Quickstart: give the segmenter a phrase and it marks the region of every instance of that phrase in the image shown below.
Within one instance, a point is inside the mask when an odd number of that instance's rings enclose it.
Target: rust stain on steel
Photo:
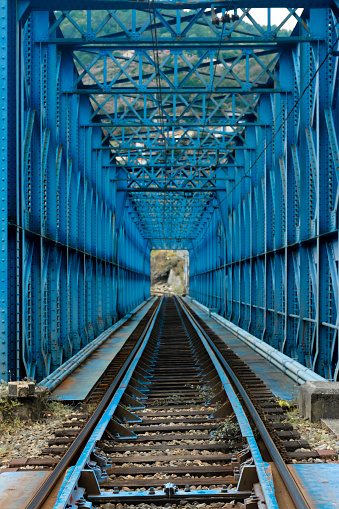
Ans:
[[[118,332],[113,332],[111,336],[96,350],[69,376],[54,390],[52,394],[53,398],[68,401],[81,401],[85,399],[93,387],[99,379],[110,363],[118,353],[137,326],[136,322],[141,320],[145,315],[152,304],[151,301],[135,314],[135,322],[131,324],[124,324]]]
[[[297,395],[297,389],[298,385],[294,382],[284,373],[278,368],[273,365],[268,361],[233,334],[226,330],[220,325],[197,308],[192,306],[197,315],[201,317],[210,328],[215,331],[224,342],[230,348],[248,365],[270,388],[275,395],[281,399],[288,401],[293,400]]]
[[[23,509],[30,501],[32,497],[43,483],[44,483],[51,473],[50,471],[46,472],[38,471],[19,471],[17,472],[4,472],[0,474],[0,495],[1,507],[5,509]]]

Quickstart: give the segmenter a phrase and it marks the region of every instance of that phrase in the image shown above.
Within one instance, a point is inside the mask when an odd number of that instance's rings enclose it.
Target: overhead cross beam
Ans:
[[[130,10],[124,13],[115,2],[92,3],[101,11],[88,11],[85,17],[77,12],[78,3],[71,1],[65,9],[61,2],[50,18],[48,37],[42,37],[40,43],[45,47],[57,46],[58,50],[72,56],[77,72],[61,85],[61,93],[67,97],[89,98],[92,109],[82,128],[90,130],[102,127],[102,136],[94,147],[98,155],[108,156],[110,161],[107,171],[113,172],[110,182],[114,190],[134,203],[139,220],[135,219],[142,234],[184,238],[184,231],[201,232],[208,222],[210,202],[220,193],[228,192],[237,174],[246,173],[251,154],[256,147],[246,134],[249,128],[265,129],[270,125],[258,104],[261,96],[272,98],[284,94],[289,101],[294,91],[294,83],[278,68],[282,55],[297,44],[317,43],[320,39],[309,30],[306,20],[300,17],[295,6],[290,6],[279,26],[271,25],[269,9],[267,27],[261,26],[246,5],[221,3],[214,7],[210,2],[190,4],[190,11],[184,11],[184,5],[154,2],[151,9],[142,2],[129,3]],[[283,27],[293,17],[303,28],[290,36]],[[226,11],[237,9],[232,23],[222,21]],[[172,220],[174,207],[181,207],[180,226]],[[193,216],[190,203],[201,203]],[[155,207],[162,211],[162,215],[150,213]],[[38,6],[32,1],[29,8]]]
[[[121,3],[117,0],[46,0],[42,2],[41,0],[30,0],[29,5],[30,9],[36,11],[52,11],[73,9],[76,10],[102,10],[117,9],[121,8]],[[182,0],[163,1],[159,0],[154,3],[156,8],[172,9],[201,8],[209,8],[212,2],[209,0],[197,0],[193,1],[189,0],[184,1]],[[256,8],[295,8],[296,4],[293,0],[256,0],[255,5]],[[298,0],[298,7],[303,8],[324,8],[337,6],[337,0]],[[228,10],[248,7],[248,0],[232,0],[232,2],[227,0],[218,2],[218,6]],[[132,0],[124,2],[124,8],[129,9],[134,9],[147,10],[147,5],[141,1]],[[28,2],[23,2],[25,9]]]
[[[296,5],[292,0],[224,1],[135,1],[122,3],[114,0],[2,0],[1,48],[2,111],[1,162],[2,238],[1,347],[0,358],[1,378],[24,375],[40,380],[149,295],[149,248],[190,248],[190,293],[208,307],[216,309],[226,318],[332,380],[339,380],[338,227],[339,222],[338,159],[338,2],[306,0]],[[272,25],[271,7],[287,8],[279,26]],[[257,17],[251,7],[267,7],[267,23]],[[284,29],[291,20],[297,21],[292,34]]]

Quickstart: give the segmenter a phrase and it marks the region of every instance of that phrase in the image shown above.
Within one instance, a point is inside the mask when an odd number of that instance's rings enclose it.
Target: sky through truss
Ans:
[[[284,18],[285,18],[288,13],[288,9],[282,8],[271,8],[271,25],[279,25]],[[251,15],[262,25],[267,25],[267,8],[251,8]],[[297,21],[293,16],[284,24],[284,28],[288,30],[292,30],[295,26]],[[296,14],[300,15],[304,9],[298,9]]]

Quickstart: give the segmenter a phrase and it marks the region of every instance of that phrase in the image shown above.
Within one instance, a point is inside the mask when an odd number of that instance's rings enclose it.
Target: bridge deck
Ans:
[[[66,401],[83,401],[97,382],[110,363],[124,346],[127,339],[147,312],[152,304],[152,300],[136,313],[131,320],[120,328],[66,379],[53,391],[53,398],[60,399]],[[201,318],[207,323],[209,327],[225,341],[229,346],[271,389],[274,394],[282,400],[291,401],[297,399],[297,389],[298,385],[285,374],[267,360],[262,357],[239,339],[234,334],[230,333],[223,327],[210,317],[196,305],[187,300],[186,301]]]
[[[104,343],[66,379],[54,390],[52,394],[54,399],[60,399],[66,401],[83,401],[97,382],[108,366],[121,349],[140,321],[145,315],[153,303],[154,299],[151,299],[126,323],[121,327]]]
[[[186,303],[193,309],[198,316],[202,318],[213,331],[224,340],[233,351],[262,379],[276,396],[281,399],[287,401],[291,401],[297,399],[297,391],[298,385],[285,374],[253,350],[233,334],[229,332],[212,318],[207,315],[203,310],[186,298]]]

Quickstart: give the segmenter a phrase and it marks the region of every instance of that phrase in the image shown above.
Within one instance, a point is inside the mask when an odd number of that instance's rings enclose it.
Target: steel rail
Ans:
[[[148,322],[147,327],[142,335],[141,341],[136,351],[133,356],[132,360],[124,374],[123,378],[113,394],[108,406],[102,413],[99,421],[85,444],[76,464],[67,472],[60,490],[59,491],[57,500],[53,509],[63,509],[71,505],[70,501],[78,482],[91,454],[95,448],[97,443],[101,439],[111,420],[130,382],[135,369],[145,349],[155,325],[163,302],[163,297],[159,305],[152,316],[152,319]]]
[[[239,392],[253,420],[256,425],[265,444],[279,472],[290,495],[298,509],[310,509],[310,507],[292,476],[264,424],[260,416],[248,395],[234,372],[207,334],[193,316],[187,304],[182,299],[175,297],[186,314],[199,336],[205,338],[227,374]]]
[[[95,428],[100,420],[101,416],[108,406],[113,395],[123,379],[127,372],[153,322],[154,319],[162,303],[163,297],[161,297],[137,343],[117,375],[101,402],[88,422],[79,434],[66,453],[60,461],[52,473],[39,489],[26,507],[26,509],[40,509],[61,477],[72,461],[80,451],[83,445]]]
[[[83,450],[77,461],[76,465],[69,469],[65,477],[56,502],[53,509],[64,509],[68,503],[72,503],[71,498],[85,468],[91,453],[105,431],[113,416],[121,398],[128,385],[134,370],[147,344],[160,310],[159,307],[154,319],[145,337],[126,374],[92,434],[85,445]],[[228,377],[209,344],[201,334],[193,332],[192,340],[194,336],[196,342],[203,347],[210,359],[210,365],[215,368],[237,418],[243,437],[246,438],[262,489],[268,509],[279,509],[274,492],[272,477],[267,465],[263,460],[258,446],[254,437],[253,431],[245,413]],[[87,493],[87,501],[104,503],[118,498],[122,496],[113,492],[95,493]],[[175,305],[179,314],[180,320],[188,332],[185,323],[187,324],[189,319],[186,315],[184,310],[179,307],[176,300]],[[149,496],[150,492],[130,492],[123,494],[128,500],[134,500],[134,497]],[[217,489],[216,492],[201,493],[192,491],[189,496],[203,495],[207,497],[218,495],[222,496],[223,492]],[[160,490],[151,495],[152,501],[157,497],[164,498],[164,493]],[[181,497],[182,493],[178,491],[176,496]],[[241,489],[238,494],[246,495]],[[84,485],[80,487],[85,490]]]
[[[40,382],[36,385],[46,388],[50,393],[63,381],[69,376],[91,355],[114,333],[118,331],[130,318],[144,307],[152,299],[149,298],[125,315],[117,322],[103,332],[83,348],[81,350]]]
[[[214,320],[220,324],[230,332],[247,344],[253,349],[299,384],[310,381],[319,382],[330,382],[327,379],[319,375],[309,368],[292,359],[267,343],[251,334],[247,331],[229,321],[200,303],[192,299],[192,302],[205,312],[211,316]],[[296,319],[300,319],[298,315]],[[289,316],[293,318],[290,314]]]
[[[228,400],[233,410],[241,431],[242,436],[246,439],[256,470],[258,478],[265,500],[266,505],[268,509],[279,509],[274,491],[273,480],[271,473],[267,467],[267,463],[263,459],[258,445],[254,436],[254,432],[245,412],[243,406],[234,390],[230,380],[206,338],[201,334],[178,299],[176,302],[178,308],[180,307],[184,314],[183,321],[186,320],[193,328],[195,332],[205,349],[209,357],[211,362],[219,377]]]

